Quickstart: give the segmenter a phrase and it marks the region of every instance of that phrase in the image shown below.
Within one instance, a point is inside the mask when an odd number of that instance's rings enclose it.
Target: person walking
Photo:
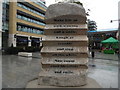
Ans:
[[[90,54],[92,54],[92,58],[94,58],[95,54],[95,53],[92,49],[92,53]]]
[[[92,46],[91,53],[93,59],[95,57],[95,53],[94,50],[95,44],[93,44]]]

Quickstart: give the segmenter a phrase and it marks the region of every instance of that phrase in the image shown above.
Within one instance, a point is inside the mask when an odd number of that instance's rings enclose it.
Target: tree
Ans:
[[[90,51],[93,51],[94,47],[95,49],[94,42],[95,44],[94,40],[94,36],[93,32],[88,32],[87,34],[89,41],[89,47]],[[87,21],[88,27],[88,31],[96,31],[97,30],[97,26],[95,21],[88,19]]]
[[[97,30],[97,26],[95,21],[88,19],[88,29],[89,31],[93,31]]]
[[[82,6],[84,5],[80,2],[72,2],[78,4]]]
[[[68,3],[75,3],[82,6],[84,5],[78,0],[56,0],[56,2],[61,3],[61,2]]]
[[[78,0],[69,0],[72,2],[70,3],[75,3],[82,6],[84,5]]]

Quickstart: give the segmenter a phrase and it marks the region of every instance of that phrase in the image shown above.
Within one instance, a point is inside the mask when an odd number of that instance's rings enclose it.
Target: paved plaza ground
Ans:
[[[0,60],[2,60],[2,84],[3,88],[25,88],[28,82],[32,80],[37,78],[41,69],[40,63],[41,59],[40,59],[41,57],[39,52],[35,52],[37,53],[33,53],[33,57],[23,57],[15,55],[3,55],[1,54]],[[99,52],[95,52],[95,57],[93,60],[90,56],[89,59],[89,65],[88,63],[89,68],[88,73],[88,77],[90,77],[94,79],[104,88],[118,88],[118,58],[117,54],[104,54]],[[96,65],[95,66],[95,67],[92,66]]]

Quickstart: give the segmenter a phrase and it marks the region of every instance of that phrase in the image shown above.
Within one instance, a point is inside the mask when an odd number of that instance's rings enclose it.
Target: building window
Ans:
[[[4,30],[8,30],[8,25],[9,27],[8,22],[2,22],[2,29]]]
[[[36,0],[38,1],[32,0],[31,1],[40,6],[44,8],[45,9],[47,9],[46,5],[45,7],[45,2],[43,2],[39,0],[40,1]]]
[[[39,15],[43,17],[45,17],[45,15],[40,13],[41,12],[38,12],[22,4],[18,3],[17,4],[18,6],[27,10],[31,12]]]
[[[21,25],[20,27],[19,25],[17,30],[20,31],[21,31]]]
[[[38,34],[43,34],[43,31],[42,31],[38,29],[28,27],[19,25],[17,27],[17,31],[21,31],[26,32]]]
[[[22,19],[26,21],[34,23],[39,25],[43,25],[44,27],[45,24],[39,21],[37,21],[27,17],[19,15],[17,15],[17,18]]]

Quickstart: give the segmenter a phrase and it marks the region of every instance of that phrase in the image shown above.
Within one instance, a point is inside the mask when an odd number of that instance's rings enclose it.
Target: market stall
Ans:
[[[119,41],[112,37],[109,38],[105,40],[101,41],[102,45],[103,51],[105,54],[114,54],[118,47],[118,43]]]

